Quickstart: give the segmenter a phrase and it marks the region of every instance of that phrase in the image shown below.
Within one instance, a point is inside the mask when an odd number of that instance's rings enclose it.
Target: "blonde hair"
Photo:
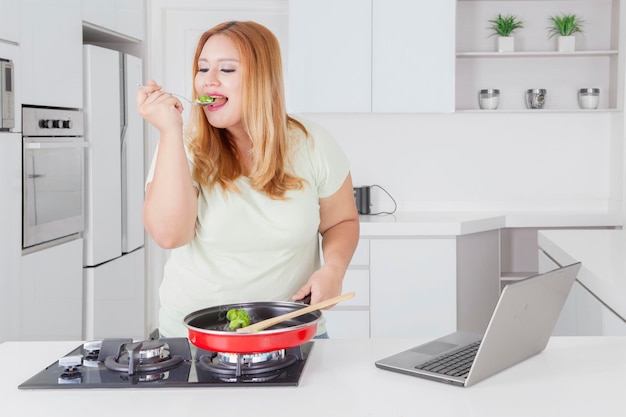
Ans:
[[[252,142],[251,152],[253,161],[251,170],[248,174],[253,187],[275,199],[284,199],[286,191],[303,188],[303,180],[289,173],[289,130],[298,128],[306,137],[307,131],[301,123],[287,115],[285,106],[281,56],[279,43],[273,33],[263,26],[254,22],[231,21],[220,24],[207,31],[200,37],[194,57],[193,68],[194,79],[198,69],[198,60],[205,43],[211,37],[217,34],[225,35],[236,45],[241,58],[243,107],[242,112],[242,122],[245,130]],[[211,186],[220,185],[223,190],[239,190],[233,182],[243,174],[243,169],[238,159],[234,144],[230,141],[227,130],[214,127],[209,124],[203,110],[198,106],[194,106],[191,111],[187,135],[190,139],[189,147],[194,157],[193,179],[201,184]]]

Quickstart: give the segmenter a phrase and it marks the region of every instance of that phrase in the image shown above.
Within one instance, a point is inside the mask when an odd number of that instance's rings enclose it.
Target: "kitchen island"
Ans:
[[[342,339],[316,340],[298,387],[162,388],[35,390],[18,390],[18,385],[76,347],[81,342],[7,342],[0,345],[0,361],[4,375],[0,383],[0,416],[63,416],[70,415],[111,416],[118,415],[227,416],[355,416],[415,416],[419,415],[500,417],[531,416],[599,416],[608,417],[625,415],[623,376],[626,372],[626,337],[611,337],[553,337],[544,352],[469,388],[456,387],[378,369],[373,365],[376,360],[409,348],[424,341],[419,339]]]
[[[484,330],[499,296],[500,284],[499,230],[505,226],[505,216],[495,213],[490,214],[463,212],[412,212],[400,211],[390,215],[360,215],[360,241],[344,279],[343,288],[356,291],[357,296],[348,303],[341,304],[328,313],[327,329],[332,337],[367,338],[425,337],[448,333],[457,329],[480,332]],[[396,319],[398,310],[414,313],[414,319],[409,324]],[[439,311],[433,320],[432,311]]]

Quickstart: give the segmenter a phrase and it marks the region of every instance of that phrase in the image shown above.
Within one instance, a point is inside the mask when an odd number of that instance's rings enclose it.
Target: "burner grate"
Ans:
[[[288,355],[280,358],[268,360],[260,362],[245,362],[245,355],[237,354],[237,359],[235,363],[219,360],[217,355],[212,356],[208,355],[204,355],[199,358],[199,364],[206,370],[214,373],[219,376],[226,376],[238,378],[248,376],[254,376],[274,373],[282,370],[290,366],[297,361],[297,357],[293,355]]]
[[[99,359],[104,356],[104,365],[107,369],[118,372],[125,372],[129,375],[133,375],[137,373],[153,373],[168,370],[180,364],[185,360],[183,355],[176,354],[176,343],[173,341],[174,350],[167,341],[173,339],[162,339],[160,340],[151,340],[133,343],[121,343],[117,340],[110,342],[111,346],[104,345],[107,340],[102,342],[101,350],[99,355]],[[117,354],[110,354],[106,356],[108,352],[112,351],[116,346]],[[189,350],[188,344],[184,338],[186,349]],[[191,357],[190,352],[188,357]]]

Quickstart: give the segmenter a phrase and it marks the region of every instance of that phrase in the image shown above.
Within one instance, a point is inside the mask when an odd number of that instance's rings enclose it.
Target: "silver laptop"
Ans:
[[[581,267],[580,262],[508,284],[503,290],[484,334],[459,331],[375,362],[376,366],[383,369],[456,385],[467,387],[522,361],[544,350],[575,279]]]

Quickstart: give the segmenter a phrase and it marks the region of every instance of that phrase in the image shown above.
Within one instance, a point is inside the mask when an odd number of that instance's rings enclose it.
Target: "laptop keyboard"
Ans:
[[[415,366],[416,369],[424,370],[432,372],[451,376],[462,377],[467,376],[480,345],[480,341],[478,341],[469,345],[461,350],[440,356],[422,364]]]

